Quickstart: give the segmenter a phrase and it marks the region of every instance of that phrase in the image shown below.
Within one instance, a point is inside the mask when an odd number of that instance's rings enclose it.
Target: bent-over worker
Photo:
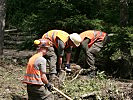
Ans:
[[[51,52],[47,53],[47,56],[49,56],[51,60],[50,59],[51,63],[51,73],[52,75],[60,72],[61,71],[62,63],[63,58],[62,58],[64,54],[64,49],[66,52],[66,61],[65,68],[67,71],[71,71],[70,66],[70,62],[72,47],[77,47],[79,46],[81,41],[81,37],[76,33],[70,34],[70,36],[67,32],[60,30],[51,30],[49,31],[42,36],[42,39],[49,39],[53,44],[53,48],[50,49],[53,49],[49,51]],[[55,54],[57,55],[57,59],[56,60]],[[57,64],[56,63],[57,60]],[[55,66],[57,65],[57,67]],[[57,69],[57,72],[56,70]]]
[[[107,33],[99,31],[93,30],[88,30],[86,31],[85,31],[81,33],[80,32],[80,36],[82,40],[81,44],[77,49],[77,51],[74,58],[75,60],[73,61],[77,62],[79,57],[80,49],[82,48],[85,55],[85,61],[84,68],[88,68],[92,70],[92,75],[94,74],[95,76],[95,72],[96,68],[94,64],[95,64],[95,59],[96,55],[101,49],[105,44],[107,40],[108,36]]]

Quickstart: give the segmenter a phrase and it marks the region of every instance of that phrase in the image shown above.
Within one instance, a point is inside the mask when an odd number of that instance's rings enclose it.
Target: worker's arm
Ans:
[[[84,39],[84,40],[79,47],[75,48],[76,50],[75,49],[74,62],[77,63],[78,61],[81,49],[82,48],[84,52],[87,52],[88,48],[88,43],[89,45],[90,40],[91,39],[88,38]]]
[[[81,45],[84,50],[87,51],[88,49],[88,45],[90,41],[90,40],[91,39],[88,38],[84,39],[84,41],[82,41]]]
[[[58,43],[57,54],[57,55],[62,57],[64,54],[64,52],[65,44],[63,43],[64,42],[59,39],[57,39]]]
[[[76,48],[75,49],[74,60],[74,64],[75,62],[77,64],[79,57],[81,49],[81,46],[80,46]]]
[[[48,84],[48,80],[46,76],[46,73],[42,73],[42,77],[41,75],[42,79],[42,80],[44,84]]]
[[[42,73],[42,77],[41,75],[42,79],[42,80],[45,85],[43,86],[48,87],[46,88],[50,91],[52,91],[53,84],[52,86],[52,84],[48,82],[46,75],[46,73]]]
[[[65,46],[63,42],[64,41],[62,41],[59,39],[57,40],[58,42],[57,54],[58,56],[58,66],[57,66],[60,71],[62,63],[62,58],[64,54],[64,50]]]
[[[38,57],[40,58],[36,59],[35,63],[35,67],[38,71],[39,69],[41,73],[41,78],[43,83],[46,84],[48,84],[48,81],[46,75],[46,59],[42,57]]]
[[[49,91],[51,91],[53,86],[49,83],[47,78],[46,75],[46,59],[43,57],[39,57],[35,62],[35,68],[38,70],[40,70],[42,82],[43,82]]]
[[[66,53],[66,64],[70,64],[71,54],[72,53]]]

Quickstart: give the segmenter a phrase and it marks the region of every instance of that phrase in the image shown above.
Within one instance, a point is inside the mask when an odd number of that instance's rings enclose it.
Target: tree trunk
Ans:
[[[4,37],[4,33],[5,21],[5,15],[6,17],[5,8],[5,0],[0,0],[0,55],[4,54],[3,53]]]
[[[123,27],[127,26],[128,22],[128,0],[120,0],[120,26]]]

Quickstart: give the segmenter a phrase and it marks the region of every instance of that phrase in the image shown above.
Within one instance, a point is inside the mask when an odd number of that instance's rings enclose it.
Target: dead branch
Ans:
[[[17,31],[17,29],[11,29],[7,30],[4,30],[4,32],[10,32]]]
[[[108,34],[109,37],[116,35],[114,34]]]
[[[83,70],[82,68],[79,72],[70,82],[74,81],[76,78],[77,80],[77,78]]]

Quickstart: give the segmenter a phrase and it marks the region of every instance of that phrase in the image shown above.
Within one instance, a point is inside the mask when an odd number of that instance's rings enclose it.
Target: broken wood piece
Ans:
[[[96,98],[96,94],[100,92],[99,91],[95,91],[93,92],[84,94],[79,97],[83,99],[86,98],[91,98],[89,97],[93,98]]]

